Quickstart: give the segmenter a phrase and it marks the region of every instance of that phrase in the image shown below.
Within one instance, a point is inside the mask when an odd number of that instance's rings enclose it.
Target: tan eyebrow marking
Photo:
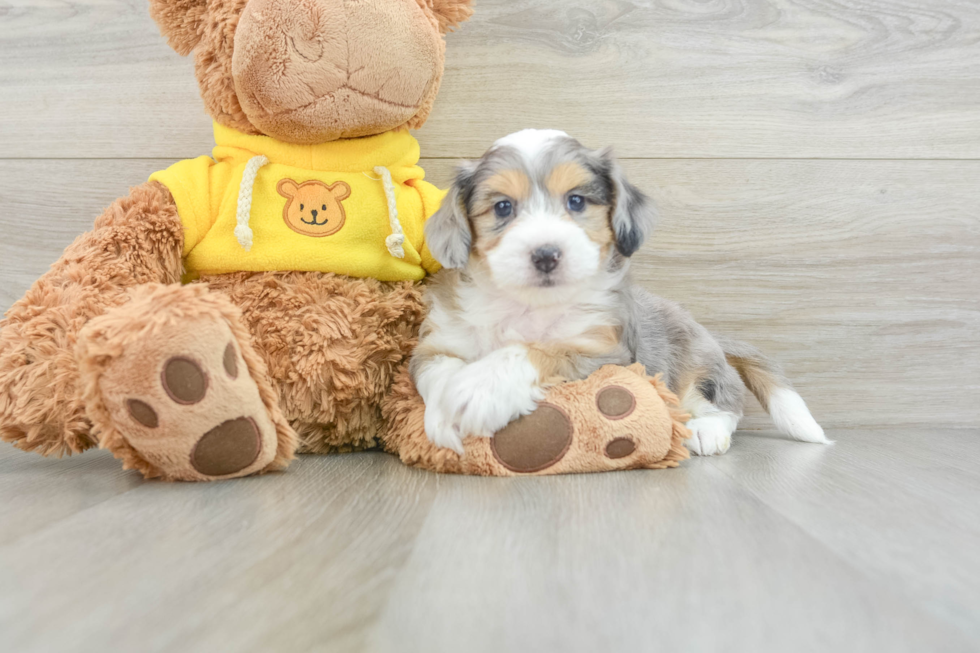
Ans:
[[[531,193],[531,184],[530,180],[525,173],[519,170],[512,169],[508,169],[499,172],[488,179],[485,183],[486,188],[497,193],[504,195],[514,200],[520,201],[524,201],[528,199]]]
[[[591,181],[591,175],[580,164],[573,162],[565,162],[555,167],[550,173],[546,182],[546,186],[550,194],[556,197],[561,197],[570,191],[578,187],[585,185]]]

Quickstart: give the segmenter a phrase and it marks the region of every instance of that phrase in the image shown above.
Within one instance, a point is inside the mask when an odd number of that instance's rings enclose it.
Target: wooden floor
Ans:
[[[980,3],[970,0],[479,0],[475,18],[448,38],[446,77],[433,115],[419,134],[428,178],[445,186],[456,158],[477,156],[500,135],[525,127],[561,127],[592,147],[614,145],[630,178],[653,197],[662,215],[657,233],[634,259],[637,279],[653,291],[680,301],[713,330],[750,341],[779,359],[837,445],[825,447],[775,440],[754,401],[729,455],[691,461],[676,470],[538,479],[462,479],[409,470],[382,453],[302,458],[281,475],[209,485],[145,483],[102,451],[54,461],[0,446],[0,651],[644,651],[980,651],[980,111]],[[176,160],[209,152],[213,142],[189,61],[170,52],[148,17],[144,0],[0,0],[0,311],[6,310],[114,198]]]
[[[0,651],[645,651],[980,651],[980,431],[840,430],[832,448],[782,441],[763,433],[740,433],[728,456],[693,460],[680,469],[552,478],[488,479],[440,476],[407,468],[382,453],[303,457],[283,474],[210,485],[142,483],[101,451],[67,461],[45,460],[0,448]]]

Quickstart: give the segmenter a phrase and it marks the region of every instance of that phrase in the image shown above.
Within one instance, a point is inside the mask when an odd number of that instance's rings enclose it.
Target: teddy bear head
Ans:
[[[445,44],[443,35],[471,15],[470,0],[150,0],[151,14],[172,47],[183,56],[195,52],[196,74],[207,111],[219,123],[247,134],[263,134],[286,142],[306,144],[377,134],[399,127],[419,128],[430,112],[443,74]]]

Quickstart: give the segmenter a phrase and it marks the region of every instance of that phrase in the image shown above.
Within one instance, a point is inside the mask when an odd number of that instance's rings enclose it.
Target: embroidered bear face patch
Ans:
[[[340,181],[330,185],[314,180],[298,183],[290,179],[282,179],[277,185],[277,192],[287,200],[283,210],[284,221],[292,230],[303,235],[314,237],[322,237],[332,235],[342,228],[347,218],[342,202],[350,196],[351,190],[347,183]]]

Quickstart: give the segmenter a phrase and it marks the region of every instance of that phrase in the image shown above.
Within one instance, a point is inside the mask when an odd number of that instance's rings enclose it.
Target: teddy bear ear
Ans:
[[[207,8],[206,0],[149,0],[150,15],[158,25],[162,35],[167,39],[168,43],[176,52],[182,56],[188,55],[201,39],[205,16]]]
[[[287,178],[279,181],[277,185],[277,192],[284,197],[288,199],[294,197],[299,189],[296,182]]]
[[[327,187],[328,191],[332,194],[337,201],[341,201],[350,197],[351,193],[351,187],[345,182],[339,181]]]
[[[472,0],[425,0],[434,14],[439,24],[440,30],[444,33],[451,31],[461,23],[465,21],[473,15]]]

